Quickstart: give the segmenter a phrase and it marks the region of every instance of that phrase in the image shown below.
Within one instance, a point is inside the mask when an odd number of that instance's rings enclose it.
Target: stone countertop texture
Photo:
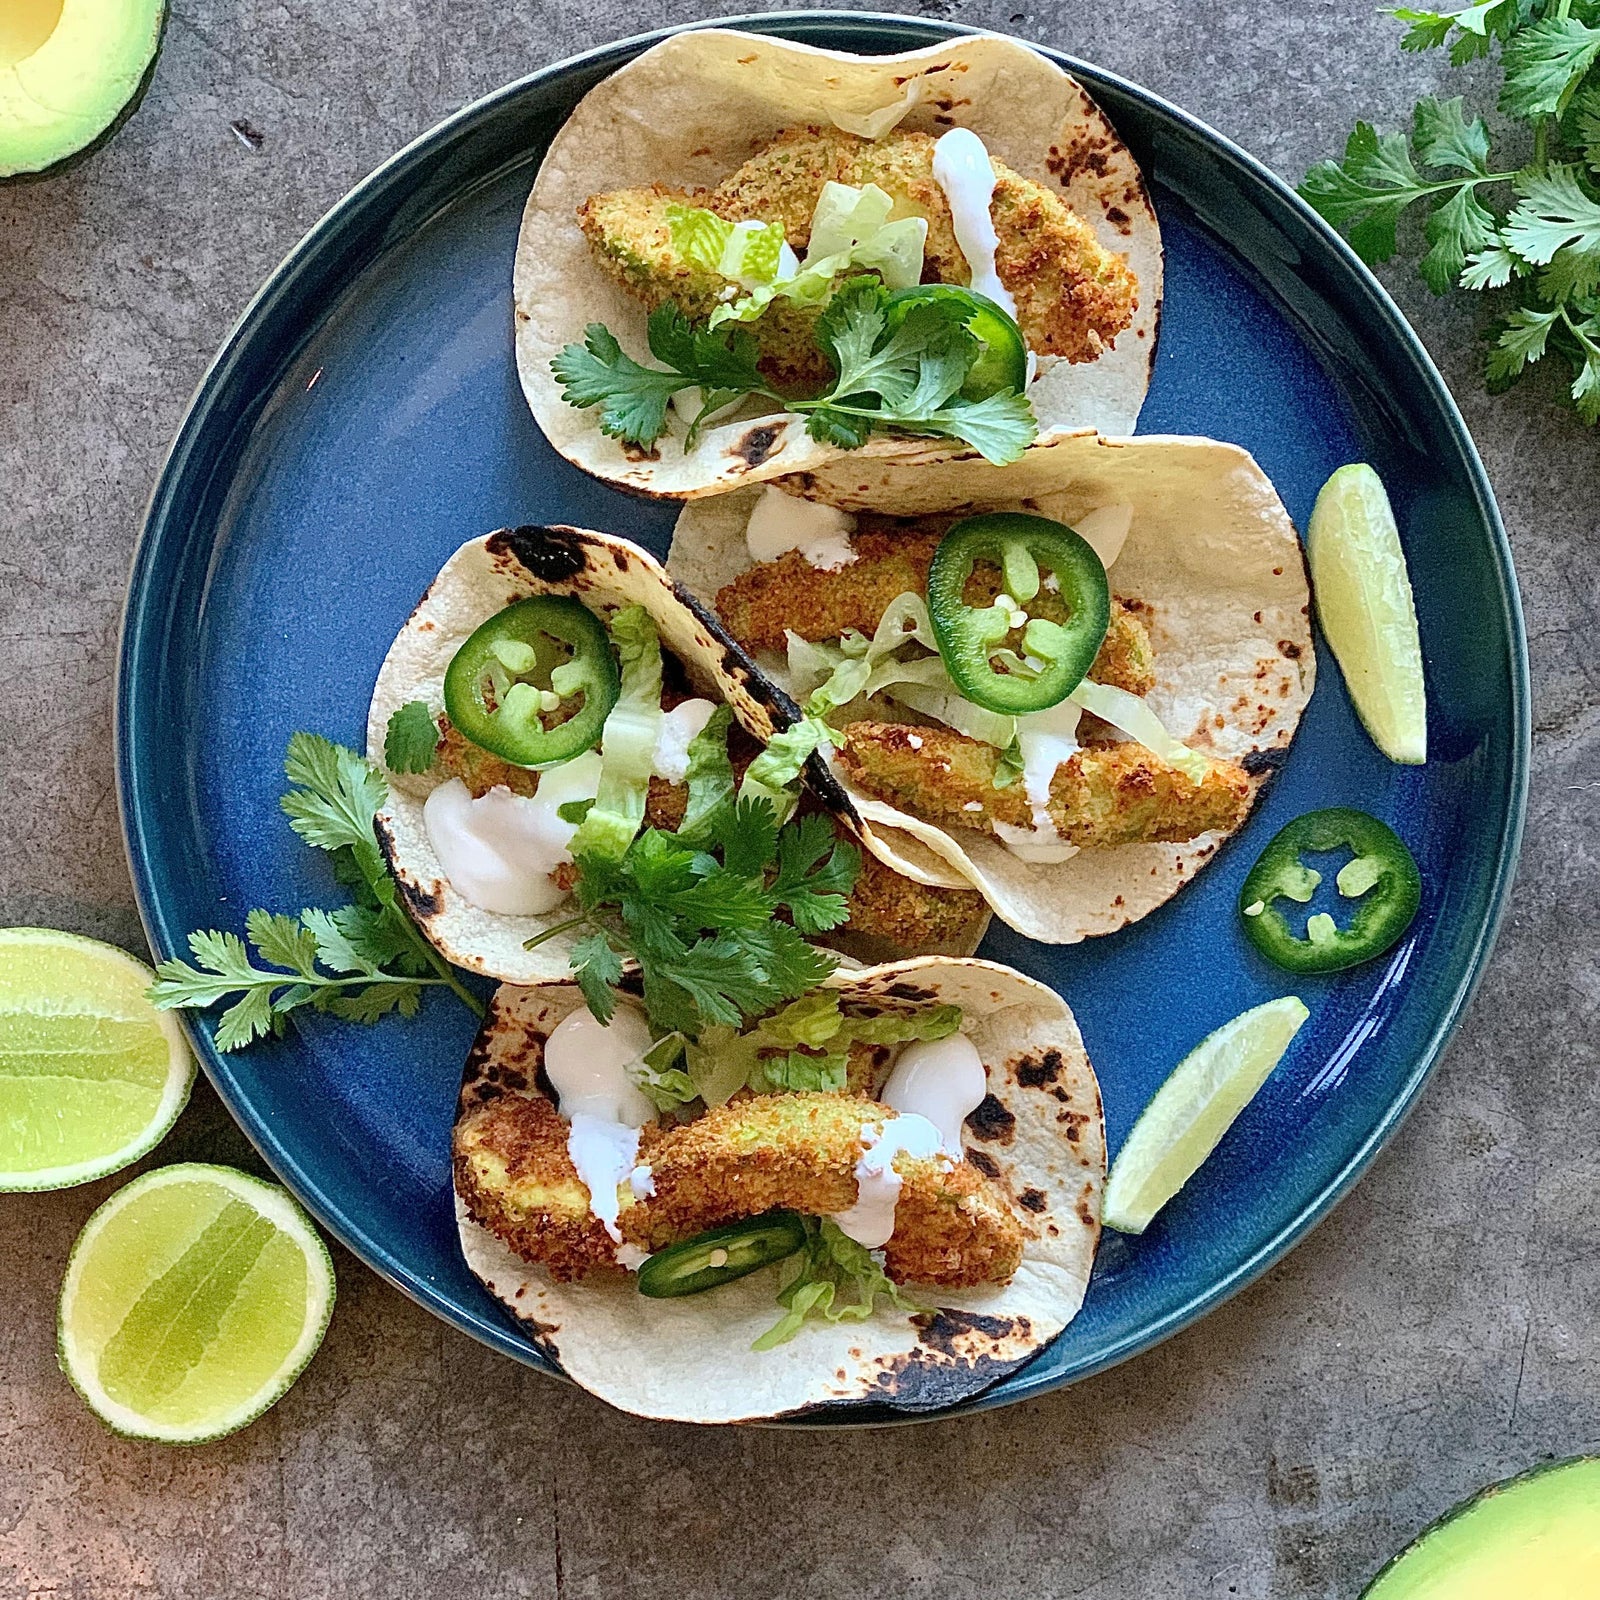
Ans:
[[[113,1184],[0,1202],[0,1600],[184,1596],[184,1600],[486,1600],[633,1595],[965,1597],[1344,1598],[1424,1523],[1476,1486],[1550,1455],[1600,1449],[1600,1257],[1593,1245],[1600,1176],[1595,905],[1600,899],[1600,437],[1557,403],[1553,373],[1493,401],[1479,387],[1476,308],[1437,300],[1402,266],[1385,276],[1458,395],[1488,465],[1515,548],[1534,662],[1534,767],[1526,845],[1510,913],[1481,993],[1417,1112],[1353,1194],[1297,1251],[1231,1304],[1141,1359],[1047,1399],[941,1426],[841,1435],[645,1426],[491,1354],[429,1316],[341,1252],[339,1309],[321,1354],[284,1402],[241,1436],[186,1453],[112,1440],[85,1411],[54,1366],[53,1303],[71,1240]],[[110,148],[64,178],[0,189],[0,902],[4,922],[54,924],[143,949],[117,827],[110,718],[117,620],[134,534],[166,444],[211,353],[261,280],[315,219],[382,159],[465,102],[545,63],[643,28],[711,13],[705,0],[634,6],[540,0],[174,0],[166,48],[145,106]],[[1011,31],[1095,60],[1192,110],[1291,179],[1341,146],[1355,115],[1393,127],[1428,87],[1484,81],[1396,49],[1401,29],[1366,0],[1309,0],[1270,9],[1236,0],[1130,0],[1099,11],[1054,0],[924,0],[897,8]],[[256,1161],[204,1083],[159,1158]]]

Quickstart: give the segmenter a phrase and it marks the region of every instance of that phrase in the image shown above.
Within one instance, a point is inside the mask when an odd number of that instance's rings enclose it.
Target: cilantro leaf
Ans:
[[[754,336],[741,327],[718,333],[693,326],[679,307],[670,302],[657,307],[648,318],[647,335],[652,354],[684,376],[688,383],[701,388],[737,394],[765,391],[767,387],[758,370],[759,346]]]
[[[819,442],[849,451],[864,446],[872,431],[874,418],[862,412],[848,412],[826,404],[821,404],[807,410],[806,425],[808,434]]]
[[[1458,66],[1487,54],[1493,39],[1505,37],[1517,23],[1527,0],[1484,0],[1456,12],[1440,12],[1422,9],[1398,8],[1390,13],[1410,26],[1401,43],[1403,49],[1417,51],[1439,47],[1446,43],[1453,30],[1458,34],[1451,47],[1451,60]]]
[[[954,401],[942,411],[903,424],[917,432],[954,437],[970,445],[992,463],[1003,466],[1019,460],[1037,434],[1037,421],[1028,398],[1020,394],[1000,392],[975,402]]]
[[[1553,263],[1558,254],[1564,252],[1582,264],[1584,275],[1600,274],[1600,203],[1591,197],[1583,185],[1577,165],[1552,166],[1546,173],[1532,170],[1520,176],[1516,185],[1520,200],[1506,220],[1504,231],[1507,246],[1525,261],[1538,265]],[[1594,287],[1591,279],[1590,288],[1573,291],[1586,294]]]
[[[596,931],[575,944],[570,955],[570,965],[592,1014],[603,1024],[609,1024],[615,1011],[616,999],[613,986],[620,981],[623,969],[621,959],[612,948],[604,933]]]
[[[1487,373],[1493,383],[1508,383],[1520,375],[1526,364],[1540,360],[1545,354],[1550,333],[1560,316],[1559,307],[1544,311],[1532,308],[1518,308],[1504,321],[1487,358]]]
[[[1343,162],[1323,161],[1309,170],[1299,189],[1302,196],[1333,225],[1348,228],[1350,241],[1365,262],[1388,261],[1396,251],[1396,223],[1404,209],[1428,191],[1413,163],[1408,142],[1404,133],[1379,134],[1369,123],[1358,121],[1349,137]]]
[[[1428,166],[1449,168],[1480,176],[1489,176],[1490,137],[1482,117],[1465,118],[1463,98],[1458,96],[1442,101],[1430,96],[1418,102],[1414,112],[1413,138],[1418,158]]]
[[[414,699],[399,708],[391,716],[387,724],[384,748],[384,762],[392,772],[424,773],[433,765],[439,743],[439,730],[433,714],[426,702]]]
[[[316,735],[299,732],[290,739],[284,772],[295,787],[280,802],[295,831],[306,843],[329,853],[337,880],[351,888],[356,903],[330,910],[308,909],[293,917],[256,908],[247,914],[246,926],[259,966],[236,933],[197,929],[188,939],[193,964],[171,958],[160,963],[148,996],[159,1009],[204,1009],[232,996],[240,997],[219,1017],[215,1037],[219,1049],[233,1051],[281,1030],[289,1014],[304,1006],[362,1023],[392,1012],[415,1015],[423,986],[448,987],[480,1018],[484,1008],[410,922],[379,850],[372,824],[388,793],[382,776],[359,754]]]
[[[1502,49],[1506,75],[1499,102],[1501,110],[1513,116],[1526,117],[1561,113],[1600,54],[1600,31],[1571,16],[1551,16],[1538,19],[1509,38]]]
[[[289,781],[300,786],[283,795],[280,804],[296,833],[308,844],[327,851],[345,847],[377,854],[372,822],[387,798],[387,786],[376,770],[357,753],[315,734],[297,732],[291,736],[284,767]]]
[[[295,918],[255,909],[247,914],[246,927],[251,941],[262,960],[287,968],[309,978],[315,975],[317,944],[314,935]]]
[[[587,326],[584,345],[569,344],[551,360],[551,368],[567,403],[579,408],[599,407],[599,426],[604,434],[641,447],[651,447],[667,430],[667,407],[672,396],[692,384],[682,374],[647,368],[625,355],[614,335],[600,323]]]

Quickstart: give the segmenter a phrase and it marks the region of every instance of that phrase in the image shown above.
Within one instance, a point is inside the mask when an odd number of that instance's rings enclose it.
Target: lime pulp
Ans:
[[[1412,589],[1394,515],[1381,479],[1371,466],[1359,462],[1338,469],[1321,489],[1307,530],[1307,558],[1319,619],[1361,720],[1381,752],[1399,764],[1422,764],[1426,761],[1427,725],[1423,665]]]
[[[256,1418],[285,1393],[318,1348],[332,1310],[335,1288],[331,1259],[310,1221],[285,1191],[227,1167],[181,1163],[149,1172],[119,1190],[92,1215],[72,1250],[58,1308],[58,1360],[95,1415],[120,1434],[172,1443],[197,1443],[224,1436]]]
[[[176,1018],[158,1011],[145,996],[155,974],[118,948],[67,933],[37,928],[0,929],[0,1192],[60,1188],[101,1178],[141,1157],[165,1135],[188,1099],[195,1064]]]
[[[1241,1014],[1203,1039],[1173,1070],[1140,1115],[1112,1166],[1105,1193],[1103,1219],[1107,1227],[1137,1235],[1195,1173],[1274,1069],[1310,1012],[1298,998],[1291,996],[1271,1001]]]

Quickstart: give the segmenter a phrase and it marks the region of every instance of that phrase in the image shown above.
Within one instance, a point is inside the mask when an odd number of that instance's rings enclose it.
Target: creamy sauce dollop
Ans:
[[[956,239],[971,273],[970,289],[995,301],[1014,319],[1018,313],[1015,300],[998,276],[995,260],[998,239],[990,211],[996,176],[984,142],[968,128],[952,128],[936,141],[932,172],[950,207]]]
[[[663,714],[652,761],[652,770],[669,783],[680,784],[687,778],[689,745],[705,727],[715,710],[714,702],[706,699],[690,698]]]
[[[882,1102],[901,1113],[918,1115],[934,1125],[939,1133],[943,1150],[954,1156],[962,1150],[962,1128],[966,1118],[981,1104],[987,1092],[987,1075],[982,1059],[970,1038],[958,1032],[940,1040],[911,1042],[899,1053],[883,1090]]]
[[[787,494],[771,486],[765,487],[747,522],[746,541],[752,560],[761,563],[772,561],[791,550],[797,550],[810,565],[821,570],[835,570],[858,559],[848,540],[856,525],[856,518],[840,509]]]
[[[499,785],[475,800],[461,779],[450,779],[430,792],[424,807],[424,826],[431,845],[451,886],[468,902],[488,912],[507,915],[538,915],[551,911],[567,897],[549,875],[571,859],[569,845],[576,826],[561,819],[557,808],[570,801],[596,796],[600,770],[599,754],[590,752],[540,774],[536,795],[527,798]]]
[[[558,1097],[558,1111],[570,1123],[567,1152],[590,1197],[590,1209],[613,1240],[622,1243],[617,1221],[620,1209],[619,1188],[626,1182],[637,1195],[639,1171],[649,1172],[637,1162],[640,1128],[656,1120],[654,1107],[629,1079],[626,1068],[651,1049],[652,1039],[643,1015],[629,1006],[619,1005],[610,1025],[602,1025],[585,1007],[574,1011],[551,1031],[544,1048],[545,1072]]]
[[[904,1153],[921,1158],[936,1156],[944,1149],[939,1129],[927,1118],[914,1113],[895,1116],[877,1130],[866,1124],[862,1127],[863,1152],[856,1164],[857,1200],[848,1210],[835,1214],[832,1219],[847,1236],[869,1249],[881,1248],[893,1235],[896,1205],[904,1182],[892,1165],[897,1155]]]

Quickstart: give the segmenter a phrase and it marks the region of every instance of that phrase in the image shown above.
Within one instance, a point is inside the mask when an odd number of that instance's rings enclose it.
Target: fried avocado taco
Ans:
[[[753,487],[684,508],[668,561],[677,577],[709,596],[725,626],[802,708],[802,718],[773,742],[798,762],[815,750],[817,786],[846,812],[872,855],[924,885],[971,884],[1013,928],[1046,942],[1068,943],[1126,926],[1172,896],[1243,822],[1293,736],[1315,680],[1307,578],[1295,529],[1269,481],[1243,449],[1209,440],[1154,437],[1114,440],[1087,433],[1042,440],[1003,471],[977,459],[839,463],[778,486]]]
[[[524,214],[515,268],[516,346],[522,385],[540,427],[566,458],[603,479],[653,496],[699,497],[846,456],[891,456],[918,437],[950,455],[976,451],[998,464],[1014,459],[1037,433],[1080,426],[1131,430],[1148,383],[1162,293],[1160,231],[1135,161],[1077,82],[1037,52],[1012,39],[979,34],[895,56],[861,56],[712,28],[677,35],[648,50],[587,94],[549,147]]]
[[[1105,1151],[1099,1088],[1068,1006],[1051,990],[1001,965],[930,957],[832,976],[779,1010],[678,1038],[678,1066],[664,1075],[662,1028],[653,1009],[624,995],[603,1025],[573,984],[500,989],[467,1064],[454,1134],[453,1167],[463,1249],[470,1268],[569,1377],[612,1405],[651,1418],[719,1423],[776,1417],[843,1402],[922,1411],[969,1398],[1029,1359],[1073,1318],[1082,1302],[1098,1238]]]
[[[368,754],[384,773],[390,793],[376,823],[381,844],[414,917],[435,946],[456,965],[503,980],[529,983],[568,978],[581,917],[579,862],[620,863],[641,831],[699,837],[718,808],[740,792],[766,800],[780,821],[797,803],[791,787],[766,787],[748,774],[785,705],[708,612],[643,550],[622,539],[571,528],[524,527],[469,541],[450,558],[401,631],[380,669],[368,716]],[[863,960],[923,949],[968,954],[982,938],[989,911],[977,893],[925,888],[873,861],[857,873],[841,915],[811,931]],[[802,798],[804,809],[823,811],[815,797]]]

